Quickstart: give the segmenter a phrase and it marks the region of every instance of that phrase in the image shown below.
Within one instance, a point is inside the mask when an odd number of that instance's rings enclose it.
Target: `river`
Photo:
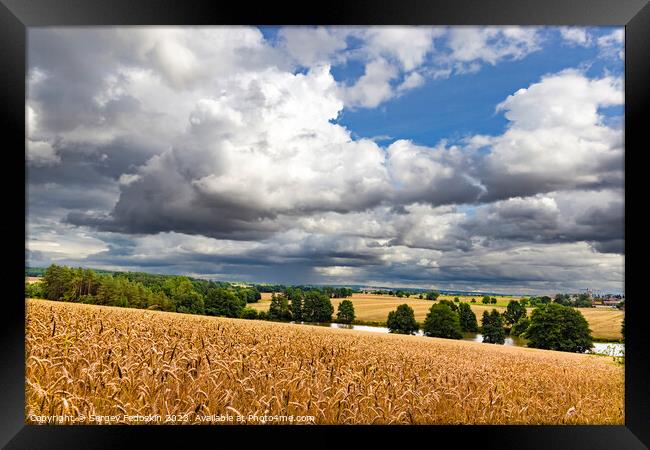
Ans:
[[[591,352],[586,352],[614,356],[624,356],[624,344],[619,342],[595,342]],[[362,325],[353,325],[333,323],[309,323],[313,325],[335,328],[381,333],[389,333],[389,329],[385,327]],[[504,345],[511,346],[522,347],[526,347],[526,340],[519,337],[513,337],[507,336]],[[479,333],[465,333],[463,340],[475,342],[482,342],[482,335]],[[424,336],[420,329],[416,335]]]

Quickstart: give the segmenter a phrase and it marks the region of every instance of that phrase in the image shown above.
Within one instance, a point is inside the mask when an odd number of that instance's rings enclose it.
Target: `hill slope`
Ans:
[[[347,423],[588,424],[623,424],[624,371],[609,358],[412,336],[386,335],[320,327],[218,318],[27,299],[26,344],[26,421],[34,424],[40,415],[65,414],[83,418],[80,423],[94,423],[90,415],[113,416],[117,422],[135,423],[132,415],[161,417],[148,423],[164,423],[166,419],[196,423],[204,419],[219,420],[213,415],[230,415],[236,424],[238,414],[248,423],[258,423],[259,416],[314,416],[314,423]]]

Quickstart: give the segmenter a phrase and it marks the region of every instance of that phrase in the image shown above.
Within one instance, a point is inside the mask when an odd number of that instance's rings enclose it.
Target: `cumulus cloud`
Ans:
[[[551,243],[574,242],[587,242],[597,251],[608,253],[624,253],[623,239],[624,221],[624,208],[621,190],[615,189],[589,191],[559,191],[527,197],[516,197],[496,202],[477,208],[475,214],[460,225],[472,236],[481,236],[488,240]]]
[[[382,55],[388,58],[393,58],[398,62],[402,69],[408,72],[422,65],[425,60],[426,55],[433,50],[435,38],[441,36],[445,32],[443,28],[437,27],[409,27],[383,26],[368,28],[365,31],[365,37],[369,53],[378,56]]]
[[[503,60],[518,60],[540,49],[541,36],[538,28],[528,27],[474,27],[465,26],[451,28],[449,39],[447,44],[451,51],[452,60],[458,62],[457,68],[470,67],[472,63],[487,63],[493,65]],[[475,65],[473,70],[479,67]]]
[[[382,58],[377,58],[365,66],[365,73],[353,84],[342,89],[343,95],[347,104],[351,106],[359,106],[369,108],[373,108],[377,106],[381,103],[391,98],[395,95],[391,82],[397,77],[399,73],[396,67],[395,67]]]
[[[31,264],[54,262],[192,274],[250,281],[396,283],[466,289],[500,285],[534,290],[583,285],[596,278],[603,287],[616,287],[622,280],[623,225],[623,135],[601,111],[623,103],[622,80],[612,75],[592,77],[574,69],[549,74],[501,99],[494,109],[508,123],[502,133],[473,135],[428,146],[408,137],[360,139],[338,119],[348,110],[375,108],[410,91],[426,87],[431,80],[480,71],[482,67],[520,59],[542,48],[543,35],[538,28],[504,27],[370,27],[289,27],[279,29],[275,39],[266,39],[260,30],[250,27],[174,28],[150,27],[127,29],[30,29],[26,143],[28,176],[27,257]],[[598,38],[596,46],[621,50],[622,36],[614,33]],[[345,64],[356,64],[359,72],[347,79],[336,78]],[[577,43],[583,38],[574,29],[563,32]]]
[[[455,218],[453,226],[479,235],[507,239],[553,240],[560,214],[552,198],[525,198],[536,193],[583,187],[615,185],[621,178],[622,144],[620,132],[603,125],[598,108],[621,103],[620,81],[610,77],[591,79],[573,70],[543,77],[539,82],[514,93],[497,106],[511,123],[501,136],[474,136],[465,147],[442,143],[434,148],[419,145],[407,140],[397,140],[384,149],[371,140],[353,140],[346,129],[332,122],[344,108],[328,66],[320,66],[303,75],[272,70],[233,78],[219,96],[198,99],[180,144],[148,160],[134,172],[120,175],[120,198],[110,216],[75,212],[67,217],[71,223],[130,233],[180,232],[222,238],[244,239],[267,238],[287,228],[287,217],[309,217],[323,213],[352,214],[393,204],[391,223],[398,216],[417,217],[406,205],[448,205],[510,199],[493,205],[486,217],[480,208],[477,215],[489,226],[484,230]],[[396,226],[390,227],[386,243],[425,248],[471,248],[471,238],[459,231],[447,242],[434,239],[446,225],[437,221],[432,232],[405,233]],[[478,158],[473,151],[486,146],[491,150]],[[574,239],[603,241],[589,236],[568,235]],[[313,230],[313,221],[298,222]],[[352,215],[355,222],[374,223]],[[417,231],[420,227],[412,220],[409,226]],[[432,223],[424,214],[420,223]],[[485,230],[500,229],[498,236]]]
[[[480,144],[489,147],[490,152],[481,162],[481,180],[487,189],[485,199],[497,199],[567,188],[582,188],[622,184],[623,138],[622,129],[607,127],[599,110],[604,107],[623,104],[622,79],[609,76],[592,79],[575,70],[566,70],[559,73],[545,76],[542,80],[516,92],[497,106],[497,111],[503,111],[510,123],[505,133],[495,137],[480,137]]]
[[[283,27],[278,32],[278,36],[282,45],[290,55],[299,65],[310,67],[317,64],[330,64],[331,62],[344,59],[339,52],[347,47],[346,34],[345,30],[330,29],[323,27]]]
[[[603,57],[617,58],[624,59],[624,29],[620,28],[598,38],[597,42],[600,52]]]
[[[559,30],[561,36],[569,45],[588,46],[592,44],[593,39],[587,29],[583,27],[560,27]]]

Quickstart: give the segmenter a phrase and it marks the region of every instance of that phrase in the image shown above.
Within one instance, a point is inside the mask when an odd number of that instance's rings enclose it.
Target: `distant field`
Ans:
[[[354,305],[357,320],[368,322],[385,322],[389,312],[397,308],[399,304],[408,303],[414,310],[416,320],[422,323],[433,302],[416,298],[401,298],[382,295],[360,294],[355,293],[351,298]],[[622,338],[620,329],[624,315],[624,311],[600,308],[580,308],[579,310],[588,322],[594,338],[602,340],[618,340]],[[482,305],[479,297],[475,297],[478,303],[470,305],[477,317],[479,324],[484,311],[495,309],[501,312],[505,311],[505,306],[491,305]],[[249,306],[259,311],[267,311],[270,305],[271,294],[263,293],[261,302],[249,304]],[[503,297],[497,299],[505,305],[513,298]],[[335,310],[342,299],[332,299]],[[454,299],[454,296],[441,296],[440,298]],[[529,315],[533,308],[528,308]],[[473,297],[466,297],[469,301]]]
[[[26,277],[26,282],[30,284],[31,284],[43,281],[42,280],[42,277]]]
[[[37,417],[71,417],[83,424],[92,423],[91,416],[122,423],[145,423],[131,418],[161,416],[155,423],[207,423],[215,423],[215,415],[240,416],[245,423],[260,424],[251,416],[311,416],[316,424],[597,424],[620,425],[624,423],[624,369],[606,357],[413,336],[391,335],[303,325],[232,319],[31,299],[26,301],[26,376],[25,411],[27,424],[37,423]]]

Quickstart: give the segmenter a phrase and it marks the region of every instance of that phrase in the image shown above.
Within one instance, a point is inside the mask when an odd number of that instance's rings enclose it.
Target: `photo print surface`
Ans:
[[[84,424],[624,424],[624,27],[438,27],[419,26],[151,27],[33,27],[28,29],[26,120],[26,424]]]

